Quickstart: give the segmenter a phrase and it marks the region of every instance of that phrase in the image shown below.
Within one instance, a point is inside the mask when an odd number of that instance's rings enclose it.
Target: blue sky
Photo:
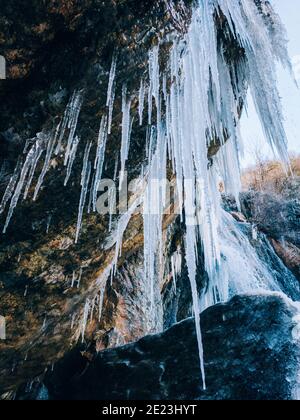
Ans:
[[[290,150],[300,153],[300,88],[298,90],[289,73],[278,67],[278,83],[283,105],[285,120],[285,126]],[[255,160],[255,152],[258,150],[266,157],[272,158],[272,153],[269,147],[266,146],[263,134],[251,100],[249,98],[248,117],[244,114],[241,125],[245,146],[245,156],[242,162],[243,167],[251,165]],[[300,63],[300,4],[300,0],[270,0],[276,11],[280,16],[286,28],[289,42],[289,52],[291,57],[296,63]],[[298,83],[300,86],[300,64],[295,68],[298,76]]]

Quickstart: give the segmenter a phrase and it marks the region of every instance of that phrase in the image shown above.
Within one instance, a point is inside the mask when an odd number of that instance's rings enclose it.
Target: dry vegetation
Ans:
[[[300,155],[291,156],[291,169],[287,172],[280,162],[264,160],[257,155],[256,164],[255,166],[244,171],[242,178],[242,183],[244,192],[241,195],[241,201],[243,212],[249,221],[257,226],[259,230],[265,233],[270,240],[277,254],[282,260],[288,268],[290,268],[300,281]]]
[[[295,155],[291,156],[290,170],[286,171],[281,162],[262,159],[257,153],[256,160],[256,165],[244,171],[242,178],[243,191],[256,191],[273,193],[285,196],[289,194],[290,198],[294,194],[299,196],[300,178],[300,155]]]

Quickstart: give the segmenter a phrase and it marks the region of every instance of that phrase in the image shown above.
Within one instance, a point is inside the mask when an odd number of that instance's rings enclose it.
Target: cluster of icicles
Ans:
[[[147,124],[149,128],[146,142],[148,163],[141,176],[146,182],[126,214],[120,217],[113,236],[116,253],[111,269],[113,274],[122,248],[122,238],[131,217],[139,205],[143,202],[144,238],[144,276],[151,286],[151,300],[155,302],[155,288],[159,286],[161,273],[158,268],[163,257],[162,221],[166,198],[164,188],[159,188],[152,192],[151,180],[164,181],[167,176],[167,165],[171,162],[176,181],[178,206],[180,215],[186,226],[185,239],[185,257],[191,285],[203,384],[205,389],[205,376],[199,314],[202,310],[218,301],[225,301],[228,296],[227,285],[222,281],[224,277],[219,237],[222,220],[218,184],[222,178],[227,192],[233,194],[238,201],[239,187],[239,156],[242,151],[242,143],[239,133],[238,103],[246,101],[246,91],[249,87],[268,142],[282,159],[287,160],[286,138],[283,126],[280,98],[276,86],[276,61],[280,61],[285,67],[290,67],[283,30],[278,18],[264,2],[259,12],[254,0],[199,0],[194,9],[189,29],[185,35],[174,32],[169,38],[173,43],[168,64],[163,74],[160,70],[159,61],[160,42],[149,51],[149,76],[141,81],[138,101],[139,125]],[[80,140],[76,129],[83,99],[82,91],[75,91],[69,103],[64,116],[54,134],[38,133],[35,143],[29,150],[23,164],[19,163],[9,183],[1,203],[0,212],[4,211],[6,204],[10,201],[6,222],[3,231],[5,232],[22,192],[26,199],[39,161],[45,152],[44,164],[35,187],[33,199],[36,200],[53,156],[63,153],[66,170],[65,186],[68,182]],[[111,131],[116,90],[117,60],[117,54],[113,58],[109,79],[107,98],[107,111],[101,119],[95,159],[91,160],[92,141],[86,144],[83,162],[76,240],[78,242],[84,209],[89,201],[89,210],[96,210],[97,193],[105,159],[105,149]],[[120,157],[121,175],[124,171],[130,152],[130,142],[133,120],[131,113],[132,96],[124,84],[122,94],[122,128]],[[224,49],[217,37],[216,20],[227,20],[227,38],[232,40],[244,50],[243,56],[233,64],[226,58]],[[199,297],[196,282],[198,241],[201,241],[209,283],[207,290]],[[212,164],[208,159],[208,144],[216,138],[222,145]],[[86,306],[82,323],[83,337],[89,310]],[[170,13],[176,12],[172,2],[168,2]],[[178,270],[177,262],[172,260],[172,271]],[[103,301],[102,294],[99,299],[100,308]],[[267,14],[262,13],[267,6]],[[147,101],[147,118],[145,114]]]

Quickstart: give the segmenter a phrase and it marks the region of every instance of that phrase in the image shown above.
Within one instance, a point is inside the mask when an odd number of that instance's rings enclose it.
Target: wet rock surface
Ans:
[[[160,335],[148,336],[133,344],[95,354],[91,353],[89,358],[78,350],[74,350],[56,365],[53,372],[49,372],[44,381],[51,399],[90,399],[101,400],[160,399],[265,400],[284,400],[293,398],[296,387],[296,380],[300,355],[297,317],[298,309],[289,301],[278,294],[267,294],[255,296],[237,296],[228,303],[214,306],[204,312],[201,319],[205,357],[207,391],[202,391],[194,322],[192,318],[179,323]],[[26,398],[26,393],[20,393],[18,398]]]
[[[0,314],[6,318],[7,339],[0,342],[0,394],[11,392],[25,380],[30,381],[40,375],[77,342],[85,303],[99,288],[99,279],[111,262],[115,251],[104,250],[107,237],[108,218],[97,214],[85,214],[80,242],[75,246],[74,242],[80,191],[80,177],[85,146],[88,141],[96,143],[101,116],[106,112],[106,100],[108,80],[113,53],[118,53],[118,74],[112,133],[107,146],[107,158],[103,176],[112,179],[120,148],[121,98],[122,83],[126,82],[130,92],[136,94],[142,77],[148,73],[148,50],[162,31],[166,33],[175,26],[162,1],[71,1],[59,0],[47,2],[32,1],[29,7],[18,1],[12,1],[3,5],[0,20],[0,52],[7,60],[7,80],[0,80],[0,193],[1,199],[20,155],[24,162],[23,148],[34,143],[37,133],[53,132],[63,115],[69,99],[75,89],[84,91],[84,101],[78,124],[78,134],[81,140],[68,187],[64,187],[65,169],[60,155],[50,160],[50,168],[36,202],[32,201],[33,187],[26,200],[20,199],[6,234],[1,233],[0,256]],[[124,240],[122,256],[118,264],[120,272],[104,286],[103,308],[100,322],[96,311],[94,320],[87,325],[85,342],[96,341],[100,350],[133,341],[153,331],[149,311],[149,296],[146,291],[140,257],[143,246],[142,219],[137,215],[130,223]],[[144,156],[146,129],[136,126],[131,144],[132,158],[128,163],[128,172],[131,179],[139,175]],[[0,215],[1,232],[7,215],[7,210]],[[34,182],[43,167],[39,161]],[[136,98],[132,107],[136,113]]]

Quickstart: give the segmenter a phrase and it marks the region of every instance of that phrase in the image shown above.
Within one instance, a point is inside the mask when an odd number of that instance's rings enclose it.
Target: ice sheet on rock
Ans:
[[[256,234],[254,241],[252,238],[252,227],[250,224],[237,222],[230,214],[222,210],[220,229],[220,240],[222,252],[222,267],[223,281],[228,283],[229,293],[229,297],[240,294],[258,291],[268,291],[283,292],[294,299],[299,299],[299,284],[292,273],[286,268],[278,257],[268,240],[263,234]],[[260,251],[263,250],[263,255]]]

